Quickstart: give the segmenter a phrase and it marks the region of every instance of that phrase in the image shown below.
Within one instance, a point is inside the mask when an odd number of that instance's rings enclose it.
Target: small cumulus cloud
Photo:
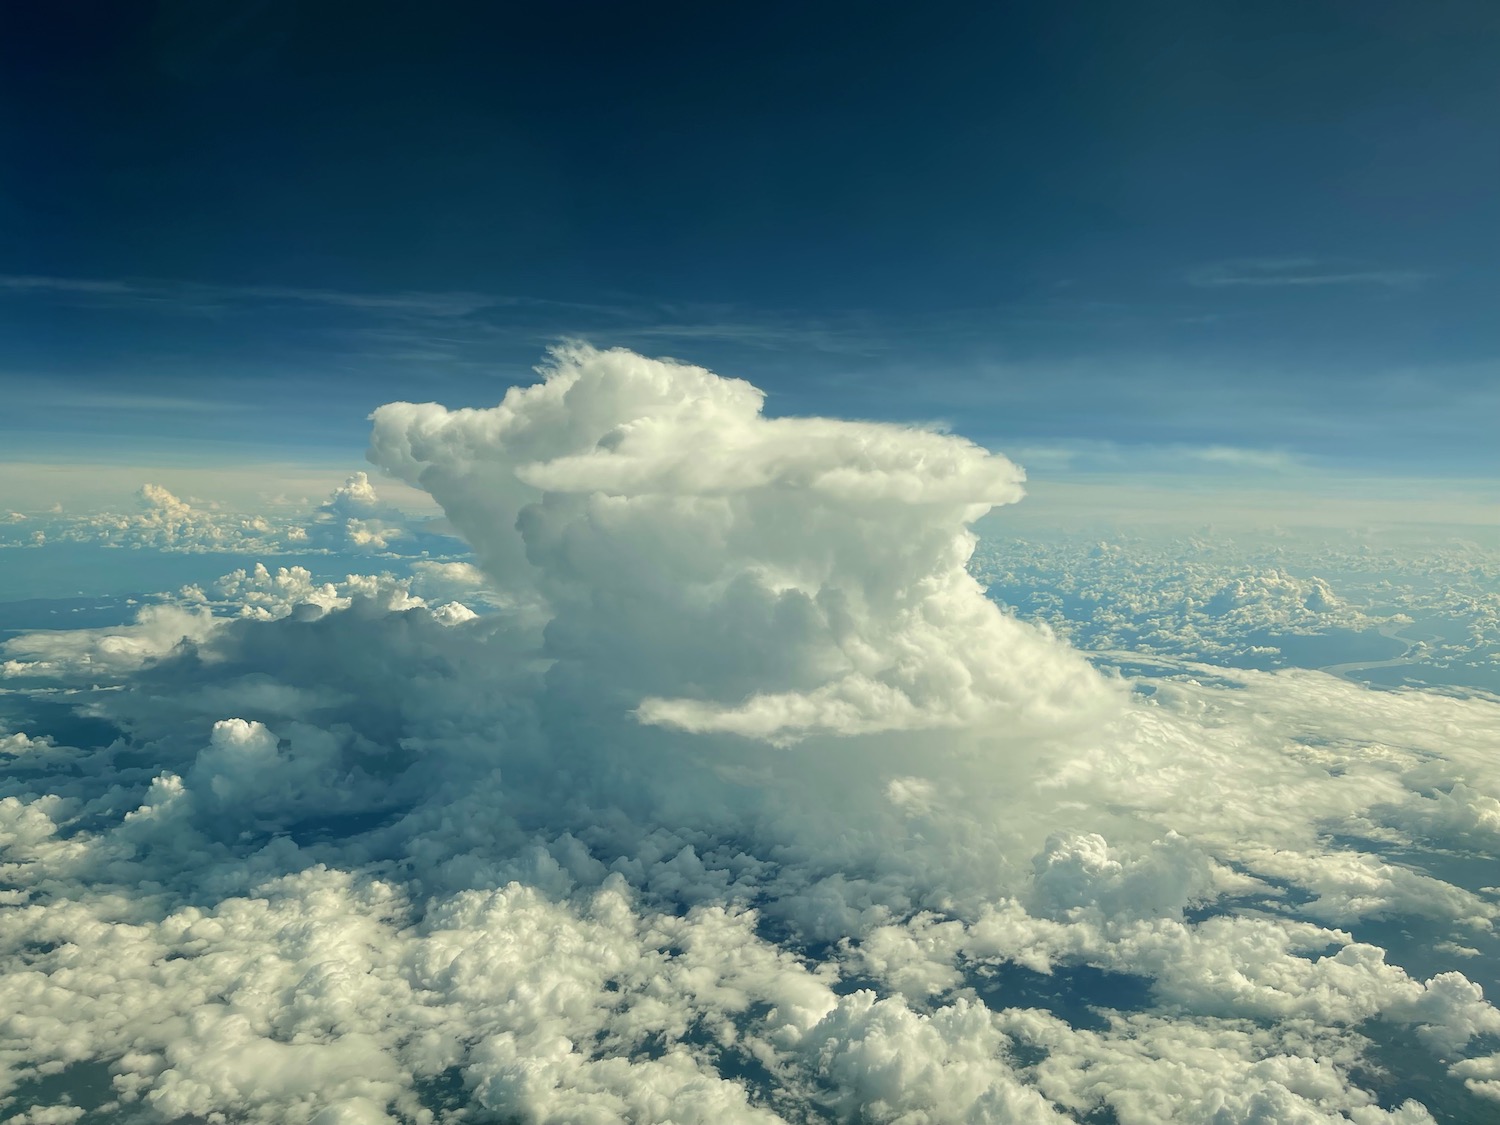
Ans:
[[[73,543],[177,553],[225,553],[272,556],[280,554],[348,554],[391,557],[451,554],[458,544],[429,518],[417,516],[382,501],[367,473],[356,472],[311,511],[286,503],[273,515],[230,510],[217,503],[183,499],[164,486],[148,481],[137,491],[134,511],[91,511],[66,515],[58,505],[47,517],[15,513],[0,522],[0,547]]]

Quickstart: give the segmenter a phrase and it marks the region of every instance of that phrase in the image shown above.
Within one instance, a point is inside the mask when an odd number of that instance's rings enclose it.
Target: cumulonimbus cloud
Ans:
[[[552,654],[598,682],[630,692],[642,721],[698,732],[721,731],[784,742],[812,733],[850,734],[985,722],[1054,722],[1107,704],[1111,692],[1076,653],[1000,612],[964,568],[975,542],[968,525],[995,507],[1021,498],[1023,473],[1007,459],[954,436],[908,427],[817,418],[768,418],[758,389],[686,364],[573,345],[555,350],[539,384],[511,390],[494,409],[450,411],[434,404],[391,404],[375,412],[371,460],[434,495],[499,587],[544,605]]]

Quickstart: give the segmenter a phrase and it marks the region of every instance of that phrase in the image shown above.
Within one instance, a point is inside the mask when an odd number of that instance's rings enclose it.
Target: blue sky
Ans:
[[[63,3],[7,15],[5,102],[28,109],[0,119],[1,340],[5,455],[14,460],[351,460],[363,447],[368,411],[391,398],[490,404],[560,336],[676,356],[747,378],[770,391],[770,411],[937,421],[1040,465],[1109,467],[1100,451],[1252,450],[1248,457],[1181,457],[1179,468],[1300,466],[1380,475],[1492,476],[1491,428],[1500,408],[1500,328],[1493,312],[1500,233],[1500,13],[1487,3],[804,6],[449,5],[421,14],[408,5],[302,6],[273,1],[249,5]]]

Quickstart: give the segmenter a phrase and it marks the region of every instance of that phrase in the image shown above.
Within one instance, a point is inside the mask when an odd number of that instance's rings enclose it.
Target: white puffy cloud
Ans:
[[[1453,1066],[1450,1071],[1454,1076],[1462,1078],[1467,1088],[1484,1098],[1500,1102],[1500,1053],[1487,1056],[1463,1060]]]
[[[205,637],[216,626],[211,611],[168,604],[142,606],[133,624],[111,629],[59,631],[27,634],[0,644],[0,654],[7,658],[0,666],[0,677],[82,677],[92,673],[107,675],[130,672],[166,655],[185,643],[191,644]]]
[[[511,390],[495,409],[450,411],[436,405],[392,404],[375,413],[371,457],[380,467],[430,491],[501,590],[546,605],[548,652],[559,660],[558,676],[621,687],[643,722],[697,732],[719,731],[783,742],[814,733],[850,734],[991,722],[1048,724],[1109,705],[1111,691],[1074,652],[998,611],[964,568],[975,541],[967,526],[995,506],[1019,500],[1022,475],[1008,460],[950,435],[889,425],[763,416],[760,391],[693,366],[575,345],[557,350],[541,384]]]
[[[374,485],[366,472],[355,472],[320,505],[305,528],[298,528],[293,541],[338,552],[384,553],[407,546],[405,541],[414,539],[415,530],[411,520],[398,510],[381,502]]]
[[[123,512],[98,511],[0,519],[0,547],[82,544],[173,554],[229,553],[272,557],[289,554],[301,556],[334,555],[393,558],[451,555],[459,544],[429,516],[415,516],[382,501],[367,473],[356,472],[311,511],[284,502],[273,515],[232,510],[212,501],[184,500],[159,484],[147,482],[137,492],[137,509]]]
[[[1144,1125],[1164,1121],[1227,1123],[1293,1122],[1299,1125],[1428,1125],[1434,1118],[1413,1100],[1390,1109],[1381,1108],[1367,1092],[1349,1088],[1348,1071],[1358,1058],[1356,1045],[1305,1026],[1266,1030],[1246,1021],[1209,1021],[1198,1024],[1141,1016],[1113,1020],[1107,1032],[1079,1031],[1044,1013],[1021,1011],[1003,1014],[1000,1024],[1019,1040],[1046,1051],[1047,1057],[1035,1067],[1036,1087],[1059,1105],[1080,1114],[1106,1107],[1121,1125]]]
[[[274,547],[278,529],[264,518],[195,507],[161,486],[148,482],[138,491],[139,509],[134,513],[85,517],[70,521],[51,533],[54,539],[81,541],[91,540],[117,546],[171,550],[260,550]]]

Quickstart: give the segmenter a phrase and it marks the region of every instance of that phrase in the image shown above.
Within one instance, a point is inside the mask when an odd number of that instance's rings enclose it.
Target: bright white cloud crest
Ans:
[[[492,411],[395,404],[376,412],[371,459],[431,493],[481,564],[424,561],[411,581],[248,567],[121,627],[24,634],[4,643],[0,748],[0,1102],[19,1122],[217,1120],[310,1124],[773,1122],[1423,1125],[1435,1116],[1377,1076],[1392,1050],[1471,1100],[1500,1097],[1500,1013],[1456,964],[1494,952],[1494,885],[1433,862],[1428,871],[1386,856],[1394,848],[1461,863],[1497,845],[1500,704],[1486,698],[1369,690],[1322,673],[1233,671],[1163,661],[1156,674],[1107,678],[1052,634],[998,610],[967,571],[975,518],[1020,496],[1019,469],[958,437],[898,426],[765,417],[755,388],[682,364],[572,346]],[[320,509],[331,527],[388,518],[358,477]],[[1330,591],[1276,579],[1296,614],[1339,611]]]

